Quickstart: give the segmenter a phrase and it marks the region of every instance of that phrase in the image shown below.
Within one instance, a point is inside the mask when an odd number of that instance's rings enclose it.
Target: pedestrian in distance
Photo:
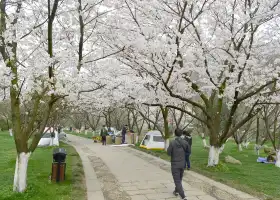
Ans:
[[[174,140],[170,142],[170,144],[167,150],[168,155],[171,156],[171,170],[174,181],[175,187],[173,194],[176,196],[180,195],[180,196],[183,200],[187,200],[184,191],[182,184],[182,182],[186,160],[185,159],[186,152],[188,152],[189,147],[187,142],[183,139],[181,138],[183,130],[177,129],[175,131],[175,136],[176,136]]]
[[[107,128],[106,130],[105,125],[103,125],[103,128],[101,130],[101,134],[100,134],[102,141],[102,145],[106,145],[106,136],[108,135]]]
[[[192,143],[191,130],[184,130],[183,133],[183,139],[188,143],[189,147],[189,151],[187,153],[186,151],[185,158],[186,160],[185,165],[185,169],[190,170],[191,165],[190,162],[191,149]]]
[[[127,125],[125,125],[122,130],[122,144],[125,144],[125,136],[127,133],[128,128]]]

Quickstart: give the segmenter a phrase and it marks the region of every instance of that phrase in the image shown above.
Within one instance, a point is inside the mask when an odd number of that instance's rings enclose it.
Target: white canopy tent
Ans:
[[[155,131],[150,131],[147,133],[146,134],[140,145],[141,148],[157,150],[164,150],[164,139],[159,131],[153,130]]]
[[[44,133],[44,134],[40,140],[38,146],[38,147],[49,146],[59,146],[59,143],[58,132],[56,131],[51,127],[52,128],[46,127]],[[53,138],[51,137],[51,133],[53,132],[55,133],[55,137]]]

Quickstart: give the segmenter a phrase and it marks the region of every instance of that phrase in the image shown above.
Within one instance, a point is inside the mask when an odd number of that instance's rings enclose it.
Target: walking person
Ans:
[[[191,149],[192,143],[191,130],[186,130],[184,131],[183,132],[183,139],[186,140],[187,144],[188,142],[189,147],[189,151],[187,153],[186,151],[185,157],[186,161],[185,165],[185,169],[190,170],[191,164],[190,166],[190,161]]]
[[[175,185],[175,189],[173,193],[176,196],[180,195],[180,196],[183,200],[187,200],[184,191],[182,184],[182,180],[184,172],[185,160],[185,155],[189,148],[187,142],[181,138],[182,134],[182,130],[176,129],[175,132],[175,136],[176,136],[175,140],[171,141],[169,146],[167,150],[168,155],[171,156],[171,170]]]
[[[125,142],[125,136],[127,132],[127,128],[128,130],[127,125],[125,125],[122,130],[122,144],[126,143]]]
[[[107,130],[106,129],[104,124],[103,127],[101,130],[101,134],[100,135],[102,139],[102,145],[106,145],[106,137],[108,134]]]

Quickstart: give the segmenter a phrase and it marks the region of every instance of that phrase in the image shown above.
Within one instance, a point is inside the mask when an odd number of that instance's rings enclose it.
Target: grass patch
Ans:
[[[0,199],[3,200],[70,200],[86,200],[86,190],[83,167],[81,160],[74,148],[66,144],[61,143],[61,146],[67,150],[66,167],[66,181],[58,184],[50,182],[49,179],[51,172],[52,155],[53,149],[49,147],[45,148],[37,148],[30,158],[28,169],[28,186],[26,192],[22,194],[17,194],[12,191],[13,187],[13,181],[16,153],[13,138],[9,136],[8,132],[0,132],[0,144],[1,148],[0,153],[0,169],[1,173],[0,178]]]
[[[81,137],[89,139],[93,139],[92,138],[94,134],[92,132],[88,132],[86,136],[85,132],[79,133],[78,133],[71,131],[65,130],[64,132],[68,134],[69,134]]]
[[[191,166],[193,171],[197,172],[217,181],[221,182],[232,187],[256,196],[261,196],[267,199],[275,200],[279,200],[280,195],[280,191],[279,187],[280,183],[280,179],[278,178],[280,173],[280,169],[271,164],[261,164],[256,162],[258,156],[255,153],[254,149],[254,145],[249,145],[249,149],[244,149],[243,152],[238,152],[237,145],[230,141],[226,144],[224,151],[220,156],[220,163],[217,167],[213,168],[207,168],[208,154],[208,150],[203,149],[202,140],[198,138],[193,138],[193,142],[191,160]],[[161,158],[170,162],[170,158],[165,151],[155,151],[143,149],[137,146],[133,148],[135,148],[145,152]],[[224,158],[228,155],[232,156],[241,161],[243,165],[237,165],[225,163]],[[259,156],[265,157],[265,153]]]

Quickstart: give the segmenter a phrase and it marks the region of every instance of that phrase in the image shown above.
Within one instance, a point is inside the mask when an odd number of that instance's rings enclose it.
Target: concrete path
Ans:
[[[71,135],[68,135],[69,143],[74,146],[81,157],[85,172],[88,195],[88,200],[174,200],[179,198],[173,196],[174,185],[170,171],[170,163],[146,154],[128,147],[119,147],[105,146],[95,143],[91,140]],[[258,199],[222,184],[188,170],[184,176],[184,182],[183,184],[188,200],[258,200]]]

